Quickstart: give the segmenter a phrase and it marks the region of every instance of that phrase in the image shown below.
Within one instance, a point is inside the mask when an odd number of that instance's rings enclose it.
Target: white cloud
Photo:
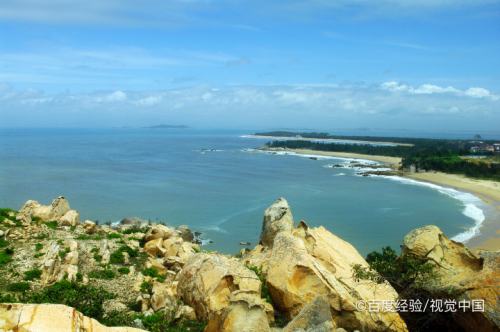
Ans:
[[[425,95],[436,94],[452,94],[457,96],[479,98],[485,98],[493,100],[498,100],[499,96],[491,93],[490,91],[484,88],[478,87],[472,87],[465,90],[461,90],[457,88],[450,86],[444,87],[431,84],[424,84],[415,87],[394,81],[388,81],[390,82],[385,82],[380,85],[383,90],[394,92],[400,92],[417,95],[421,94]]]
[[[127,99],[127,94],[122,91],[115,91],[105,96],[104,98],[100,99],[101,100],[107,102],[119,102],[123,101]]]
[[[411,124],[424,118],[436,125],[441,121],[445,121],[442,125],[455,121],[463,121],[464,127],[473,121],[480,121],[486,126],[492,126],[500,120],[500,101],[494,94],[483,88],[473,88],[461,90],[427,84],[415,87],[395,82],[386,82],[378,85],[356,84],[322,85],[238,86],[214,87],[202,86],[155,91],[116,91],[89,93],[65,93],[49,94],[32,90],[18,90],[5,86],[0,86],[0,115],[8,124],[27,126],[50,125],[50,119],[56,117],[61,120],[60,125],[75,123],[82,125],[96,123],[109,125],[134,125],[141,123],[169,122],[215,126],[219,125],[260,126],[273,124],[277,127],[294,126],[334,126],[349,120],[358,125],[370,126],[378,122],[389,125],[397,125],[395,119],[412,119]]]

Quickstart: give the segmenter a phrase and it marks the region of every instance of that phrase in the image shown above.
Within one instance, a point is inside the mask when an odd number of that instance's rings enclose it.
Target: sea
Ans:
[[[227,130],[114,128],[110,129],[0,129],[0,207],[20,208],[27,199],[34,199],[46,205],[59,195],[67,197],[72,208],[79,210],[82,220],[89,219],[102,223],[118,221],[125,217],[137,217],[174,226],[187,225],[193,230],[203,233],[204,249],[234,254],[244,248],[239,242],[249,242],[251,247],[258,243],[264,210],[277,198],[284,197],[289,201],[296,222],[303,220],[310,226],[322,226],[355,246],[363,255],[388,245],[398,250],[406,233],[415,228],[431,224],[437,225],[450,237],[466,242],[479,234],[484,215],[481,201],[473,195],[451,189],[398,177],[360,176],[359,171],[348,166],[353,160],[328,157],[303,156],[287,153],[265,153],[258,150],[267,140],[250,137],[251,130]]]

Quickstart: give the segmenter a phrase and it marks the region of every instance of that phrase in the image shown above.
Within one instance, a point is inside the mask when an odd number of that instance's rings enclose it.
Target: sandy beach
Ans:
[[[489,180],[475,179],[456,174],[450,174],[439,172],[432,172],[412,173],[406,172],[401,175],[418,181],[427,182],[446,187],[473,194],[480,198],[486,205],[487,209],[483,211],[485,215],[485,220],[481,228],[481,235],[470,240],[467,245],[477,249],[500,250],[500,182]],[[320,151],[305,149],[286,149],[288,151],[300,154],[327,156],[343,158],[349,158],[370,160],[383,163],[394,169],[398,169],[402,159],[398,157],[393,157],[361,154],[338,152]]]

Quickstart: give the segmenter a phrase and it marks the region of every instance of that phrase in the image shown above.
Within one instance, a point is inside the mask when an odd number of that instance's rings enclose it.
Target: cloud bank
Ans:
[[[391,126],[391,119],[396,120],[400,127],[431,122],[437,126],[453,126],[454,122],[497,131],[495,124],[500,120],[500,99],[498,95],[484,88],[472,87],[464,89],[427,84],[415,86],[392,81],[374,84],[302,85],[260,86],[232,86],[218,87],[202,86],[154,91],[114,91],[83,93],[63,93],[49,94],[34,90],[17,90],[5,85],[0,86],[0,114],[7,124],[14,126],[122,126],[145,125],[168,122],[207,127],[237,127],[241,128],[262,127],[307,126],[324,128],[342,125],[369,126]]]

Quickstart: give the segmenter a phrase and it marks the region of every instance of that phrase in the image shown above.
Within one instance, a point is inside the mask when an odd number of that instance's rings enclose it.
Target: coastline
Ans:
[[[472,194],[477,197],[484,203],[485,209],[483,210],[485,218],[481,226],[481,230],[480,234],[467,241],[467,245],[476,249],[496,250],[500,250],[500,183],[490,180],[475,179],[456,174],[450,174],[439,172],[423,172],[419,173],[401,172],[398,176],[421,182],[434,184]],[[361,159],[379,162],[384,164],[395,170],[398,169],[402,158],[394,157],[338,152],[320,151],[305,149],[288,149],[284,150],[268,149],[262,149],[269,151],[287,151],[302,155],[312,155],[344,158]]]

